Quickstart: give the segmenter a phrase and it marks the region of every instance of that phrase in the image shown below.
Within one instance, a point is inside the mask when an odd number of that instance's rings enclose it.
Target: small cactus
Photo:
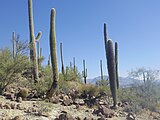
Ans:
[[[12,34],[12,38],[13,50],[13,59],[17,58],[16,57],[16,35],[14,31]]]
[[[73,59],[73,68],[75,74],[76,72],[76,67],[75,56]]]
[[[83,68],[84,68],[82,72],[82,73],[84,80],[85,85],[86,84],[87,72],[87,68],[85,68],[85,60],[83,60]]]
[[[56,43],[56,39],[55,24],[55,20],[56,12],[54,8],[51,9],[50,24],[50,50],[51,58],[52,68],[53,78],[53,82],[51,87],[48,91],[46,95],[47,98],[53,97],[52,96],[56,91],[58,87],[58,81],[59,77],[58,68],[57,58]]]
[[[65,75],[64,65],[63,58],[62,43],[60,43],[60,50],[61,58],[62,70],[62,74]]]
[[[101,80],[104,80],[103,75],[103,71],[102,64],[102,60],[100,60],[100,64],[101,76]]]

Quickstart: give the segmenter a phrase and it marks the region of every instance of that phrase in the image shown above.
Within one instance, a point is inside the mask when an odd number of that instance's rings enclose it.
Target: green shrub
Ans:
[[[21,88],[17,96],[20,97],[24,98],[23,99],[27,97],[28,95],[29,90],[26,88]]]
[[[27,56],[19,54],[17,55],[16,59],[13,59],[13,56],[10,50],[6,48],[0,51],[0,94],[2,94],[2,93],[7,86],[11,84],[16,82],[21,78],[21,74],[27,69],[30,67],[30,64]]]

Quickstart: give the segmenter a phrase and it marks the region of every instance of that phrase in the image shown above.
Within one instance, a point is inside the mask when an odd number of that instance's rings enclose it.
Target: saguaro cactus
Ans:
[[[119,83],[118,70],[118,44],[119,43],[115,42],[115,63],[116,75],[117,89],[119,89]]]
[[[40,31],[38,34],[36,38],[35,39],[34,30],[34,24],[33,19],[32,4],[32,0],[28,0],[28,8],[29,20],[29,24],[30,38],[30,59],[33,63],[33,67],[32,71],[33,69],[33,73],[34,81],[37,82],[38,82],[38,77],[39,79],[38,74],[38,63],[36,53],[36,40],[37,42],[40,38],[42,33]]]
[[[105,45],[106,57],[107,59],[107,48],[108,44],[107,46],[108,42],[108,36],[107,27],[105,23],[104,24],[104,39]]]
[[[116,44],[115,47],[115,57],[114,55],[114,51],[113,44],[112,40],[108,40],[107,35],[106,24],[104,24],[104,34],[105,46],[106,56],[107,62],[108,72],[110,84],[110,87],[113,99],[113,107],[116,108],[117,102],[117,82],[119,85],[118,80],[118,73],[116,73],[116,63],[118,63],[118,51],[117,47],[118,48]],[[115,58],[116,56],[116,60]]]
[[[87,72],[87,68],[85,66],[85,60],[83,60],[83,70],[82,74],[84,79],[84,83],[86,84]]]
[[[115,64],[115,59],[114,55],[113,42],[110,40],[108,40],[108,47],[107,51],[108,49],[107,56],[107,62],[108,70],[110,85],[110,87],[113,98],[113,106],[116,107],[117,101],[117,83],[116,79]]]
[[[76,72],[76,66],[75,57],[73,57],[73,68],[75,74]]]
[[[14,31],[12,34],[12,38],[13,50],[13,59],[17,58],[16,57],[16,35]]]
[[[46,97],[48,98],[52,97],[52,96],[56,91],[58,87],[58,81],[59,77],[58,68],[57,58],[56,43],[56,39],[55,24],[55,20],[56,12],[54,8],[51,9],[50,28],[50,50],[51,58],[52,68],[53,78],[53,82],[51,87],[48,91]]]
[[[103,75],[103,71],[102,64],[102,60],[100,60],[100,64],[101,76],[101,80],[104,80]]]
[[[62,74],[65,75],[64,65],[63,58],[62,43],[60,43],[60,48],[61,60],[62,70]]]

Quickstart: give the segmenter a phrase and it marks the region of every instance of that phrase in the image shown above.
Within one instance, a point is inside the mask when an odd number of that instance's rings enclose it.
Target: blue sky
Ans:
[[[103,25],[106,21],[108,28],[108,35],[114,42],[117,41],[119,45],[119,72],[120,76],[125,76],[128,71],[135,68],[144,66],[149,67],[156,69],[160,69],[160,6],[160,0],[33,0],[34,13],[35,35],[38,31],[42,31],[41,46],[43,50],[42,53],[45,58],[44,64],[45,64],[49,54],[49,29],[50,11],[52,7],[56,8],[56,25],[57,45],[59,64],[60,67],[59,46],[61,41],[63,44],[63,49],[64,59],[65,65],[69,65],[69,63],[75,56],[76,60],[76,63],[80,71],[82,71],[82,60],[85,59],[88,70],[88,77],[92,78],[100,75],[99,60],[102,59],[103,63],[104,74],[106,74],[106,63],[104,47],[103,30]],[[11,47],[11,40],[12,32],[14,31],[20,35],[20,39],[25,40],[29,40],[28,13],[27,0],[1,0],[0,7],[0,48]]]

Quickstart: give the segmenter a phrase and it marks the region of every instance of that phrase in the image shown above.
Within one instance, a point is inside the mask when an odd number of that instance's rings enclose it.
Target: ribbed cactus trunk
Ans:
[[[105,23],[104,24],[104,39],[105,45],[106,57],[107,60],[107,50],[108,44],[107,46],[108,42],[108,33],[107,35],[108,31],[107,33],[107,27]]]
[[[73,68],[75,74],[76,72],[76,65],[75,56],[73,59]]]
[[[55,20],[56,12],[54,8],[53,7],[51,11],[50,26],[50,48],[51,60],[52,66],[53,78],[53,82],[51,87],[48,91],[46,95],[47,98],[53,97],[52,96],[56,91],[58,87],[58,81],[59,77],[58,68],[57,58],[56,43],[56,39],[55,24]]]
[[[87,82],[86,83],[87,73],[87,68],[85,66],[85,60],[83,60],[83,74],[82,72],[83,76],[85,85]]]
[[[116,77],[115,64],[114,51],[113,44],[111,40],[108,40],[108,47],[107,51],[108,49],[107,58],[107,62],[108,70],[110,85],[110,87],[113,98],[113,106],[116,107],[117,103],[117,84]]]
[[[116,64],[115,64],[118,57],[116,56],[117,57],[115,61],[114,51],[113,44],[112,40],[108,40],[107,35],[106,23],[105,25],[104,23],[104,33],[105,47],[106,55],[107,63],[108,71],[110,86],[111,91],[113,99],[113,107],[116,108],[117,104],[117,77],[118,79],[116,72]],[[116,53],[117,55],[119,54],[117,53]]]
[[[100,64],[101,76],[101,80],[104,80],[103,75],[103,69],[102,64],[102,60],[100,60]]]
[[[62,43],[60,43],[60,49],[61,61],[61,66],[62,74],[65,75],[64,64],[63,60],[63,56]]]
[[[41,35],[41,32],[39,32],[37,37],[35,38],[34,32],[34,28],[33,15],[32,0],[28,0],[28,7],[29,21],[29,25],[30,39],[30,60],[31,60],[33,64],[33,69],[32,67],[33,72],[34,82],[38,82],[39,77],[38,76],[38,64],[36,52],[36,40],[37,42]]]
[[[119,43],[115,42],[115,63],[116,75],[117,89],[119,89],[119,83],[118,70],[118,44]]]
[[[14,31],[12,34],[12,38],[13,50],[13,59],[17,58],[16,57],[16,35]]]
[[[38,65],[41,66],[40,61],[40,43],[41,42],[37,41],[37,50],[38,56],[37,54]]]

